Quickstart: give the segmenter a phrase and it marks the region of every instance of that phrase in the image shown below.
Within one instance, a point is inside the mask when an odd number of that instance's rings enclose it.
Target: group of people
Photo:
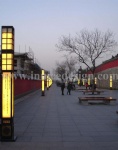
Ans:
[[[67,95],[71,95],[72,85],[72,83],[70,82],[68,82],[67,87]],[[65,84],[64,81],[61,85],[62,96],[63,95],[64,95]]]
[[[95,91],[96,87],[96,84],[93,85],[93,84],[88,85],[87,81],[85,84],[86,90],[89,88],[90,89],[94,89]]]
[[[71,95],[71,91],[73,88],[73,86],[71,82],[68,82],[67,87],[67,95]],[[95,91],[96,87],[96,84],[93,85],[93,84],[88,85],[87,81],[85,84],[86,90],[89,89],[94,89]],[[64,82],[62,82],[61,85],[61,89],[62,95],[64,95],[64,91],[65,87],[66,87]],[[94,87],[93,88],[93,86],[94,86]]]

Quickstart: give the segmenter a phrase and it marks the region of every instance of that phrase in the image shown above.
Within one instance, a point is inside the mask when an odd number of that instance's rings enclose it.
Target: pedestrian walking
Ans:
[[[67,86],[67,96],[68,94],[71,95],[72,86],[73,85],[69,82]]]
[[[86,89],[87,91],[88,85],[87,81],[85,85]]]
[[[64,93],[65,83],[63,82],[62,81],[61,88],[62,95],[64,95]]]

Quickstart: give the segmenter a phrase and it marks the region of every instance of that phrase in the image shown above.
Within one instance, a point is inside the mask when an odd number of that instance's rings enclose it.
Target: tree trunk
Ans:
[[[94,95],[95,85],[95,76],[93,72],[92,86],[92,95]]]

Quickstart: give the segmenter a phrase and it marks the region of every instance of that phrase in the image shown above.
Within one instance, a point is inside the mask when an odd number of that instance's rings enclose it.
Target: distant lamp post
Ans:
[[[88,78],[88,84],[90,87],[90,78]]]
[[[112,91],[113,82],[112,75],[110,75],[110,88]]]
[[[80,85],[80,79],[78,79],[78,85]]]
[[[45,94],[45,72],[42,68],[42,96],[46,95]]]
[[[52,86],[53,82],[51,78],[50,79],[50,86]]]
[[[49,88],[49,76],[47,74],[47,91]]]
[[[97,78],[95,76],[95,84],[97,84]]]
[[[1,110],[2,114],[1,119],[1,141],[15,141],[16,139],[16,137],[14,137],[14,79],[13,75],[14,71],[14,27],[12,26],[2,26],[1,31],[1,64],[2,82],[2,88],[1,86],[2,92],[2,105]]]
[[[80,65],[80,68],[78,70],[78,77],[81,81],[82,77],[82,67]]]
[[[49,87],[51,87],[52,83],[53,83],[51,78],[49,76]]]
[[[51,78],[49,76],[49,88],[51,85]]]
[[[85,85],[85,79],[83,77],[82,82],[83,80],[83,85]]]
[[[82,76],[82,67],[80,65],[80,68],[78,70],[78,83],[80,86],[83,85]],[[80,83],[79,84],[79,82],[80,82]]]

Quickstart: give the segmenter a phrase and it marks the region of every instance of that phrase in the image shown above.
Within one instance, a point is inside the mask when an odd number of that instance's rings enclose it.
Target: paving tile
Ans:
[[[15,105],[15,114],[14,121],[15,135],[19,138],[17,138],[16,142],[0,142],[0,150],[28,150],[59,150],[114,150],[118,149],[118,116],[115,111],[118,110],[118,99],[115,105],[100,105],[96,104],[92,105],[80,105],[78,102],[78,96],[83,96],[81,92],[76,91],[72,91],[72,95],[70,96],[66,95],[62,96],[60,91],[60,87],[58,87],[54,84],[46,93],[44,97],[41,96],[41,91],[35,92],[24,97],[19,100]],[[106,90],[106,96],[112,96],[118,98],[118,92],[113,90],[112,91]]]

